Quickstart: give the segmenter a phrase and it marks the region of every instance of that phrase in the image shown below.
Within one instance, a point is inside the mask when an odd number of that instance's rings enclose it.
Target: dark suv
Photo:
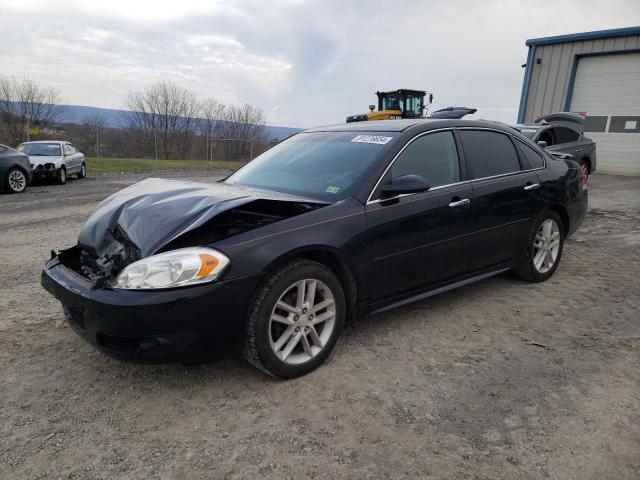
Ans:
[[[585,120],[585,116],[579,113],[567,112],[559,112],[538,118],[533,124],[515,124],[514,128],[544,148],[552,155],[574,160],[580,164],[587,175],[596,171],[596,143],[583,135]]]

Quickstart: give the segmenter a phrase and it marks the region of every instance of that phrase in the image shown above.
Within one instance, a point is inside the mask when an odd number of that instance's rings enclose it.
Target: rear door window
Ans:
[[[579,136],[578,132],[575,131],[568,128],[559,127],[554,128],[555,142],[556,144],[560,144],[574,142],[578,140]]]
[[[460,130],[460,135],[465,155],[472,179],[476,179],[517,172],[520,170],[520,166],[517,153],[511,139],[505,134],[491,131],[477,130]]]
[[[421,176],[431,188],[455,183],[460,181],[460,172],[459,163],[455,141],[451,131],[445,131],[428,134],[419,137],[410,143],[395,161],[390,170],[392,180],[404,175],[412,174]]]
[[[520,151],[522,156],[527,164],[529,168],[533,169],[540,168],[544,167],[544,160],[542,156],[532,148],[522,142],[518,141],[516,143]]]

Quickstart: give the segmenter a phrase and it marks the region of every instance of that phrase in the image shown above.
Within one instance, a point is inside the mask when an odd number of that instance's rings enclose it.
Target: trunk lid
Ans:
[[[576,131],[581,134],[584,132],[585,116],[579,113],[571,112],[558,112],[543,116],[542,116],[535,120],[535,123],[542,124],[548,124],[566,127]]]

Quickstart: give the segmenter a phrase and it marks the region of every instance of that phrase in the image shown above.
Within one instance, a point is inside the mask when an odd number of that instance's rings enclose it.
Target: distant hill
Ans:
[[[81,124],[87,119],[96,116],[104,117],[107,127],[114,128],[124,128],[127,124],[127,116],[129,112],[125,110],[110,109],[77,105],[60,105],[64,108],[64,112],[59,121],[67,123]],[[296,128],[273,126],[267,125],[266,128],[270,137],[280,140],[302,130]]]

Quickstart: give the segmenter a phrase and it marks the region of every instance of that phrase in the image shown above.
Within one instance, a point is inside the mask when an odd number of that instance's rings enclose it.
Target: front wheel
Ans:
[[[61,166],[56,173],[56,183],[62,185],[66,184],[67,180],[66,170],[64,166]]]
[[[325,266],[316,262],[305,260],[299,260],[286,265],[268,277],[258,290],[246,324],[244,355],[251,364],[274,376],[285,379],[297,377],[309,373],[323,363],[334,349],[343,328],[345,316],[345,298],[341,284],[334,274]]]
[[[514,268],[515,275],[521,279],[533,282],[539,282],[547,280],[553,274],[559,263],[562,254],[564,242],[564,233],[562,227],[562,220],[556,212],[550,210],[545,212],[539,217],[537,222],[529,237],[524,255],[519,265]]]

